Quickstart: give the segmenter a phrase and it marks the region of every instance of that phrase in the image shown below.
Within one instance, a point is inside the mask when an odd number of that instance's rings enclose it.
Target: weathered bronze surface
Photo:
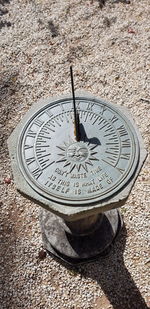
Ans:
[[[76,141],[74,134],[74,117],[71,99],[58,100],[45,106],[36,112],[26,123],[21,133],[18,143],[18,163],[22,173],[29,185],[39,194],[54,201],[71,205],[82,205],[89,204],[109,198],[126,185],[133,175],[137,166],[139,158],[139,144],[135,130],[129,120],[115,107],[108,103],[98,100],[93,100],[87,97],[76,97],[77,108],[80,120],[80,141]]]

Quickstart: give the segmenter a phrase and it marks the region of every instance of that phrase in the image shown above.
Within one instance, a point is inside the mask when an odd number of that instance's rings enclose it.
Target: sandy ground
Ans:
[[[119,2],[107,1],[101,9],[98,1],[72,0],[68,1],[36,0],[0,0],[0,16],[1,74],[0,78],[1,116],[0,140],[1,162],[0,168],[1,174],[0,261],[0,309],[16,309],[20,308],[33,309],[113,309],[146,309],[150,304],[148,297],[149,280],[148,269],[150,264],[148,246],[148,229],[150,197],[150,179],[149,174],[150,160],[148,156],[141,171],[127,203],[121,210],[125,224],[109,256],[87,265],[72,268],[60,264],[51,257],[42,255],[42,244],[40,228],[38,218],[38,207],[21,196],[17,191],[14,185],[7,145],[7,138],[30,106],[39,99],[54,95],[60,95],[71,91],[69,72],[70,63],[74,66],[75,81],[76,89],[85,89],[107,101],[128,107],[143,137],[146,149],[149,147],[150,93],[150,51],[149,47],[150,33],[150,5],[149,0],[133,0],[128,4]]]

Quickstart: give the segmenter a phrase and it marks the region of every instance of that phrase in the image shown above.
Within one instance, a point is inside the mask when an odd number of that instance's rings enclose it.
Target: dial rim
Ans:
[[[70,197],[55,194],[53,191],[50,192],[44,188],[38,183],[33,178],[27,170],[24,164],[22,153],[22,145],[25,134],[33,121],[39,115],[43,112],[46,108],[51,107],[51,108],[57,104],[71,102],[71,98],[60,99],[48,104],[37,111],[31,117],[26,123],[20,135],[18,143],[17,160],[18,158],[19,167],[28,184],[39,194],[46,198],[58,203],[68,205],[84,205],[96,203],[101,202],[106,198],[110,198],[119,192],[123,188],[124,188],[133,176],[136,170],[138,164],[139,158],[139,148],[138,139],[135,130],[130,122],[125,115],[122,114],[117,108],[113,106],[109,103],[104,102],[98,99],[95,99],[83,97],[77,97],[76,100],[85,101],[86,103],[89,102],[102,105],[109,109],[113,110],[113,113],[119,115],[120,119],[122,119],[128,129],[128,132],[130,132],[130,138],[132,138],[132,150],[134,153],[132,156],[132,162],[130,162],[130,166],[119,183],[118,185],[111,186],[107,192],[100,194],[100,192],[96,193],[91,196],[85,196],[81,198],[80,196],[70,198]],[[113,193],[111,194],[112,189],[113,189]]]

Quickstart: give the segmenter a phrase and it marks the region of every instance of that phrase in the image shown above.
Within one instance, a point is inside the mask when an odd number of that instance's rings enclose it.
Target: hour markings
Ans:
[[[115,146],[117,147],[111,147],[111,150],[117,151],[118,153],[119,147],[120,146]]]
[[[118,119],[116,116],[117,115],[112,115],[114,116],[109,120],[113,123],[114,123],[119,120]]]
[[[92,120],[94,116],[94,114],[91,114],[90,120]]]
[[[79,110],[79,119],[81,120],[83,117],[83,111],[81,110]]]
[[[88,111],[92,112],[93,110],[93,106],[96,104],[92,103],[89,102],[87,108]]]
[[[33,145],[30,145],[26,144],[25,146],[24,144],[24,149],[27,150],[33,148]]]
[[[118,145],[118,149],[119,147],[119,143],[117,142],[107,142],[106,145]]]
[[[46,160],[42,163],[40,164],[42,168],[42,170],[46,169],[50,166],[56,162],[54,161],[53,161],[48,164],[45,163],[49,161],[49,159],[48,159]]]
[[[128,133],[125,127],[123,126],[125,125],[121,125],[121,126],[117,128],[117,130],[120,135],[120,137],[122,137],[126,135],[128,135]]]
[[[41,143],[46,143],[46,140],[42,140],[44,139],[38,137],[37,140],[36,145],[41,145]]]
[[[51,109],[49,109],[45,111],[46,113],[50,118],[54,116],[52,112],[51,113]]]
[[[61,125],[55,117],[54,120],[59,127],[61,127]],[[60,118],[59,120],[61,120]]]
[[[39,141],[46,139],[50,140],[52,138],[49,136],[45,136],[44,134],[40,133],[38,136],[38,140],[41,140]]]
[[[36,150],[39,150],[43,148],[47,148],[51,146],[47,145],[41,145],[38,141],[36,144]]]
[[[40,149],[36,151],[37,157],[38,155],[39,154],[47,152],[45,151],[47,150],[42,150]]]
[[[55,128],[54,119],[50,120],[52,121],[48,121],[50,122],[46,125],[49,125],[50,127],[50,125]]]
[[[52,153],[44,154],[42,156],[42,152],[38,152],[37,155],[39,162],[43,162],[45,157],[52,155],[50,154]]]
[[[118,150],[117,152],[105,151],[105,153],[110,154],[114,157],[117,158],[118,156]]]
[[[39,159],[40,165],[42,168],[42,169],[46,167],[47,163],[48,161],[49,163],[49,159],[45,159],[47,160],[40,161]]]
[[[48,127],[47,129],[44,125],[44,127],[42,127],[40,133],[38,134],[44,133],[42,134],[46,133],[44,134],[49,134],[48,131]]]
[[[80,101],[76,101],[76,108],[79,112],[80,110]]]
[[[35,163],[35,157],[31,157],[26,159],[27,165],[29,165],[33,163],[34,161]]]
[[[85,117],[84,122],[86,122],[89,114],[86,110],[85,112]]]
[[[70,187],[74,178],[74,186],[82,189],[81,200],[84,204],[88,197],[92,202],[95,198],[100,201],[114,195],[128,182],[134,171],[134,166],[136,166],[136,154],[137,148],[134,131],[126,119],[121,112],[111,105],[95,99],[87,99],[76,97],[76,108],[79,114],[81,137],[79,142],[74,139],[74,116],[72,104],[72,99],[62,100],[57,101],[42,107],[33,114],[26,124],[20,136],[20,142],[21,150],[18,157],[18,162],[24,166],[22,168],[28,178],[30,185],[40,194],[44,196],[51,196],[51,198],[63,198],[74,199],[74,193]],[[53,175],[52,186],[47,180],[49,175]],[[65,186],[69,187],[70,193],[64,191]],[[62,184],[66,181],[69,185]],[[98,188],[99,183],[103,186]],[[76,204],[77,199],[75,195]],[[59,180],[62,182],[60,185]]]
[[[108,108],[104,105],[99,106],[101,107],[100,114],[103,115],[104,113],[107,109]]]
[[[129,139],[125,139],[127,140],[122,141],[122,148],[126,148],[131,147],[131,143]]]
[[[32,131],[34,130],[29,129],[27,133],[27,137],[30,137],[35,138],[36,136],[36,132]]]
[[[110,131],[114,131],[114,130],[110,124],[108,124],[108,127],[105,131],[105,132]]]
[[[130,153],[123,153],[125,154],[121,154],[120,158],[125,160],[129,160],[130,158]]]
[[[102,159],[102,161],[114,167],[114,165],[115,161],[114,163],[106,160],[104,159]]]
[[[105,120],[99,116],[100,118],[100,120],[98,124],[99,125],[103,123],[106,123],[106,120]],[[107,122],[107,124],[108,124],[108,123]]]
[[[95,124],[99,118],[99,115],[98,115],[92,124]],[[93,117],[90,119],[91,120]],[[94,115],[94,114],[93,113],[93,115]]]
[[[33,177],[37,179],[36,180],[42,175],[43,171],[38,167],[39,168],[34,169],[32,172]]]
[[[109,159],[112,164],[114,165],[116,162],[115,158],[109,157],[106,158]]]
[[[50,127],[51,124],[54,128],[55,126],[50,123],[47,123],[47,125],[46,123],[44,127],[49,130],[53,132],[55,132],[55,130]]]
[[[41,127],[43,124],[44,122],[40,119],[38,118],[34,120],[33,124],[38,125],[36,126]]]
[[[125,169],[124,169],[117,167],[116,168],[122,175],[125,171]]]
[[[114,134],[114,130],[110,130],[110,133],[104,135],[104,137],[110,136],[114,137],[111,135]],[[116,135],[113,136],[116,137]]]
[[[109,123],[106,123],[101,127],[98,129],[101,130],[109,125],[107,124]]]
[[[114,136],[113,136],[110,138],[107,139],[114,142],[112,143],[115,144],[115,141],[118,145],[118,139],[116,135]]]
[[[31,171],[31,172],[33,176],[36,180],[42,175],[44,169],[48,168],[49,166],[55,163],[55,161],[53,161],[48,164],[49,160],[48,158],[47,160],[46,160],[41,163],[40,164],[41,168],[39,167],[38,167]]]
[[[64,105],[65,104],[60,103],[59,105],[63,113],[65,112]]]

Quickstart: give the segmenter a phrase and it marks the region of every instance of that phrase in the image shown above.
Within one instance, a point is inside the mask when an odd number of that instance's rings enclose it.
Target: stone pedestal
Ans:
[[[23,118],[11,135],[8,141],[9,149],[15,184],[20,193],[44,208],[41,212],[40,217],[44,245],[47,250],[55,256],[72,264],[90,261],[100,255],[104,255],[109,249],[122,225],[121,215],[117,209],[125,204],[147,155],[142,138],[128,110],[124,107],[105,102],[99,98],[85,92],[76,94],[76,100],[77,110],[80,122],[79,128],[80,140],[77,140],[74,131],[74,125],[72,97],[68,96],[43,100],[36,103]]]
[[[66,221],[59,217],[46,210],[41,209],[40,214],[40,224],[41,222],[42,235],[44,246],[50,253],[58,258],[63,260],[71,264],[78,264],[86,262],[93,260],[99,256],[103,256],[108,253],[111,247],[112,242],[113,242],[122,226],[122,219],[119,211],[115,209],[106,212],[102,214],[94,215],[90,216],[86,218],[70,222],[71,221]]]

